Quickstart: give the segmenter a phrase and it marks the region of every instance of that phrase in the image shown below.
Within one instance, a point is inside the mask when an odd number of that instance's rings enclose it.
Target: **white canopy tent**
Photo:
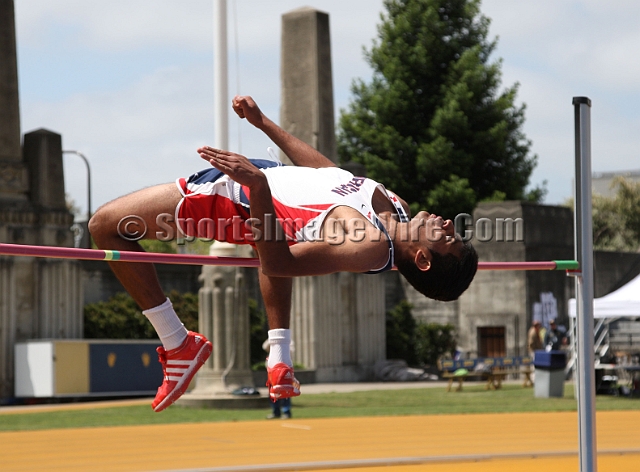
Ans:
[[[608,353],[610,345],[610,335],[609,324],[622,318],[640,318],[640,274],[623,286],[602,297],[594,299],[593,310],[594,319],[598,321],[594,327],[594,335],[595,339],[594,348],[596,356],[596,366],[599,362],[598,358]],[[575,367],[576,355],[575,335],[576,323],[576,298],[569,300],[568,308],[570,321],[571,351],[567,371]]]

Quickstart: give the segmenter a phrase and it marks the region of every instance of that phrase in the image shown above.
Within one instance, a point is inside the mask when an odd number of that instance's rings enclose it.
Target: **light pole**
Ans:
[[[87,225],[91,217],[91,175],[89,162],[87,158],[83,154],[78,151],[72,150],[63,150],[61,153],[74,154],[80,157],[85,162],[87,170]]]

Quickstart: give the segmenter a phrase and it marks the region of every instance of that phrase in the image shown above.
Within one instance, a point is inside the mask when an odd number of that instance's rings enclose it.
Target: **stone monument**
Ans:
[[[5,201],[27,202],[28,179],[26,166],[23,161],[20,143],[20,126],[16,48],[13,0],[0,0],[0,198],[3,202],[2,209],[4,214],[6,206]]]
[[[385,359],[385,302],[384,277],[343,273],[317,277],[301,277],[294,280],[291,329],[296,348],[293,354],[294,361],[315,372],[316,382],[369,380],[373,378],[373,368],[376,362]],[[280,122],[285,130],[313,147],[337,163],[334,116],[329,19],[328,14],[306,7],[282,15],[281,95],[282,99]],[[363,174],[361,166],[357,172]]]
[[[237,394],[232,393],[243,387],[255,388],[250,364],[250,346],[249,315],[247,289],[247,271],[256,269],[221,266],[203,266],[200,278],[202,287],[199,291],[199,331],[213,343],[212,355],[198,372],[193,389],[178,400],[178,404],[193,407],[230,408],[268,408],[268,400],[267,396]],[[215,241],[211,247],[209,255],[220,257],[251,257],[251,248]]]
[[[65,200],[61,135],[42,129],[24,135],[24,144],[21,148],[14,12],[13,0],[0,0],[0,242],[5,243],[73,247],[73,234],[70,229],[74,218],[66,207]],[[44,338],[82,338],[82,295],[81,270],[78,261],[0,256],[0,398],[12,397],[14,378],[14,346],[16,341]]]
[[[337,155],[334,124],[334,114],[329,23],[329,14],[308,7],[303,7],[282,15],[281,72],[281,102],[280,125],[288,132],[310,145],[335,162],[337,162]],[[281,159],[285,162],[290,163],[287,157],[281,153]]]

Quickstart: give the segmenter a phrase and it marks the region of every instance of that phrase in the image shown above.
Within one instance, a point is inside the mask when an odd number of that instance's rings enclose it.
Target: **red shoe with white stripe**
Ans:
[[[167,351],[162,347],[157,348],[159,361],[162,365],[164,377],[163,383],[159,388],[152,405],[155,412],[160,412],[175,402],[186,390],[195,374],[209,357],[212,351],[212,344],[201,334],[189,331],[185,340],[181,346],[175,349]]]
[[[293,368],[284,363],[278,363],[270,369],[267,365],[268,380],[266,385],[269,389],[269,393],[271,400],[275,402],[277,400],[301,395],[300,394],[300,384],[294,375]]]

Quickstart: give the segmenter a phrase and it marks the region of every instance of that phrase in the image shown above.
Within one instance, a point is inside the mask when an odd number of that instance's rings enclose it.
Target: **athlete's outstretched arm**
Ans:
[[[235,96],[232,101],[232,108],[240,118],[246,118],[248,122],[265,133],[291,160],[296,166],[300,166],[316,168],[329,167],[334,167],[337,165],[312,147],[288,133],[264,115],[255,102],[250,96]]]
[[[198,149],[200,156],[211,163],[211,165],[227,175],[236,182],[249,188],[251,224],[254,232],[254,241],[261,263],[261,269],[264,275],[273,276],[271,266],[279,260],[291,260],[291,254],[288,244],[284,239],[278,237],[278,228],[279,223],[275,217],[276,213],[273,204],[272,197],[267,179],[264,173],[256,167],[245,157],[234,153],[205,146]]]

